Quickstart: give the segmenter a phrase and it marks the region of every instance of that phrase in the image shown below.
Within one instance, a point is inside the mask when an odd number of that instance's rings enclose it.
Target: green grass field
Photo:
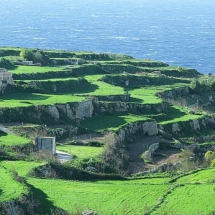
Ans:
[[[0,146],[18,146],[27,144],[31,142],[30,140],[24,137],[19,136],[11,134],[8,134],[0,132]]]
[[[21,184],[13,179],[12,174],[11,172],[4,168],[3,167],[1,163],[0,161],[0,164],[0,199],[0,203],[6,201],[8,201],[12,199],[16,199],[17,198],[23,194],[27,194],[28,193],[28,189],[22,184]]]
[[[204,110],[198,113],[189,114],[189,109],[183,106],[197,102],[205,104],[214,99],[215,92],[210,99],[212,89],[207,95],[196,95],[194,90],[184,95],[179,91],[177,101],[159,97],[166,91],[190,85],[191,77],[198,77],[198,73],[185,68],[168,66],[164,63],[148,60],[138,60],[126,55],[118,55],[101,53],[43,50],[49,57],[56,60],[56,66],[31,66],[13,65],[3,62],[6,68],[14,75],[14,79],[30,82],[32,77],[40,82],[51,82],[43,84],[44,95],[35,88],[31,88],[26,84],[10,87],[0,95],[0,111],[9,111],[11,115],[11,123],[16,123],[13,114],[13,108],[17,111],[22,107],[72,103],[70,106],[72,111],[59,109],[60,119],[53,123],[49,116],[43,118],[51,121],[46,123],[56,127],[46,127],[47,131],[54,135],[57,130],[59,140],[65,138],[73,138],[77,135],[92,131],[101,132],[111,131],[116,132],[126,126],[133,132],[129,123],[140,123],[155,120],[162,125],[166,133],[171,133],[172,123],[184,123],[180,128],[187,130],[179,136],[174,136],[175,139],[186,136],[186,132],[192,133],[189,120],[202,119],[206,116]],[[215,168],[211,168],[200,170],[194,173],[171,176],[172,172],[164,173],[149,174],[143,178],[135,179],[129,177],[125,180],[85,180],[81,181],[63,180],[60,171],[53,175],[57,178],[39,178],[34,171],[30,174],[31,170],[45,164],[61,165],[53,160],[37,162],[39,155],[35,153],[21,152],[15,146],[24,146],[30,143],[30,139],[12,134],[0,133],[0,203],[14,199],[18,199],[22,194],[29,194],[30,188],[43,211],[38,215],[50,214],[50,208],[56,207],[80,214],[85,210],[91,208],[100,215],[141,215],[145,214],[170,215],[204,215],[215,214]],[[87,174],[91,177],[98,177],[100,173],[87,173],[83,171],[88,164],[105,165],[100,159],[105,147],[79,146],[66,144],[68,145],[57,145],[56,149],[74,155],[73,160],[62,165],[61,167],[69,170],[70,175],[79,168],[83,177]],[[93,117],[89,118],[88,114],[79,121],[76,106],[77,102],[83,101],[87,98],[97,96],[105,100],[97,103],[93,101]],[[18,56],[22,48],[0,48],[0,58],[6,58],[12,62],[22,57]],[[66,65],[65,58],[81,58],[87,60],[81,65]],[[112,108],[118,105],[116,99],[124,103],[130,112],[121,112]],[[51,93],[53,82],[66,81],[60,84],[61,94]],[[122,101],[120,97],[114,97],[113,101],[106,96],[116,95],[128,95],[129,93],[131,97],[130,101]],[[28,182],[29,187],[13,178],[13,174],[15,171]],[[163,112],[152,108],[159,108],[161,103],[169,106],[167,110]],[[6,112],[0,120],[3,123],[10,120]],[[88,112],[88,106],[84,106],[79,109],[83,112]],[[21,132],[30,134],[29,129],[23,127]],[[16,119],[23,119],[30,124],[31,120],[21,116]],[[76,79],[85,85],[79,89]],[[125,86],[125,80],[130,77],[130,85]],[[70,122],[66,117],[66,111],[72,116]],[[111,108],[104,112],[99,106]],[[33,133],[31,139],[35,139],[36,127]],[[131,110],[133,103],[137,104],[134,110]],[[68,85],[69,93],[66,92],[66,84]],[[180,103],[179,99],[184,99],[184,103]],[[108,83],[101,80],[106,75],[105,79]],[[39,125],[36,119],[32,122]],[[151,111],[147,111],[145,107],[149,107]],[[35,92],[33,93],[19,93],[21,92]],[[113,115],[104,115],[109,112]],[[104,173],[101,177],[107,176]],[[189,99],[185,97],[189,94]],[[204,130],[201,135],[205,135]],[[88,83],[81,78],[86,79]]]
[[[215,194],[215,184],[200,184],[198,185],[187,185],[180,187],[176,188],[173,192],[169,194],[165,200],[157,210],[153,213],[151,214],[158,214],[156,215],[165,214],[173,214],[171,215],[179,214],[188,215],[192,214],[193,215],[197,215],[201,214],[203,215],[210,214],[214,214],[215,210],[215,200],[214,202]]]
[[[28,161],[30,162],[24,161],[2,161],[0,162],[0,166],[1,166],[9,170],[13,170],[17,171],[19,176],[23,177],[27,177],[28,173],[34,168],[45,164],[45,162],[40,161],[42,162]]]
[[[194,114],[188,114],[188,109],[183,108],[178,106],[172,106],[170,109],[169,113],[168,111],[168,118],[170,118],[159,123],[163,125],[168,124],[170,124],[178,122],[183,122],[191,120],[200,119],[204,117],[204,115]]]
[[[85,79],[93,84],[97,86],[97,88],[93,91],[89,93],[85,93],[87,94],[94,95],[117,95],[122,94],[122,96],[125,92],[123,88],[121,87],[115,86],[98,80],[103,76],[101,75],[92,75],[90,76],[85,76]]]
[[[215,168],[210,168],[212,169],[207,169],[199,171],[199,172],[188,175],[178,179],[177,182],[178,183],[215,183]]]
[[[92,130],[96,130],[100,131],[107,130],[111,130],[115,131],[124,126],[128,124],[134,122],[143,121],[147,121],[150,119],[142,115],[135,115],[129,114],[131,115],[110,115],[99,117],[95,117],[91,119],[81,122],[81,124],[82,126]]]
[[[97,147],[85,146],[81,146],[65,145],[59,145],[55,148],[58,150],[66,152],[74,156],[74,155],[78,157],[79,158],[91,158],[95,157],[99,155],[104,151],[104,147]]]
[[[50,66],[52,67],[44,66],[26,66],[18,65],[20,66],[16,66],[13,70],[8,70],[11,72],[15,74],[22,74],[39,73],[43,73],[50,72],[63,71],[68,70],[67,68],[62,66],[63,67],[59,66],[60,67],[56,66]]]
[[[100,214],[143,214],[144,210],[148,207],[153,206],[160,197],[165,193],[168,188],[168,185],[144,185],[139,183],[135,184],[132,180],[132,182],[116,181],[82,182],[72,181],[43,179],[29,178],[28,182],[36,188],[42,190],[47,195],[48,199],[54,203],[54,205],[62,208],[69,211],[74,211],[78,206],[82,211],[91,208],[96,211]]]
[[[53,105],[58,103],[62,103],[62,104],[70,102],[79,102],[84,100],[85,98],[80,96],[76,96],[72,94],[49,94],[29,93],[16,93],[18,94],[13,94],[1,96],[0,104],[0,108],[7,107],[24,107],[34,105]]]

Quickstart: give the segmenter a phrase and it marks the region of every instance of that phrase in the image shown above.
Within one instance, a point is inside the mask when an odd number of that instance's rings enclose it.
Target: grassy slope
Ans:
[[[100,130],[98,131],[107,130],[115,130],[115,131],[124,126],[128,124],[134,122],[143,121],[147,121],[150,119],[146,117],[139,115],[106,115],[108,116],[97,117],[92,119],[86,120],[81,123],[82,126],[92,130]]]
[[[177,188],[166,198],[164,202],[159,209],[157,209],[155,213],[152,214],[166,214],[164,213],[173,214],[190,214],[194,215],[203,214],[211,214],[215,211],[215,207],[214,194],[215,196],[214,188],[214,184],[202,184],[198,185],[186,185],[182,187]]]
[[[31,142],[30,140],[24,137],[21,137],[16,135],[10,134],[5,134],[4,132],[4,134],[0,132],[0,146],[13,146],[17,145],[18,146],[27,144]]]
[[[74,156],[74,155],[78,157],[79,158],[88,158],[95,157],[102,153],[104,151],[104,147],[97,147],[85,146],[81,146],[65,145],[60,145],[55,148],[58,150],[63,151],[68,153]]]
[[[0,163],[0,176],[1,174],[0,181],[0,202],[8,201],[9,200],[18,198],[21,194],[26,194],[28,193],[28,189],[22,184],[21,184],[18,182],[13,180],[13,178],[11,172],[6,169],[2,167],[1,162]]]
[[[93,182],[69,181],[57,179],[41,179],[29,177],[27,173],[33,168],[41,165],[41,163],[20,161],[5,161],[0,163],[0,202],[18,197],[23,193],[27,192],[27,188],[13,180],[9,170],[17,170],[20,176],[24,176],[31,185],[45,193],[45,197],[61,208],[74,211],[77,207],[81,207],[82,211],[86,209],[91,208],[101,214],[141,214],[154,207],[154,214],[175,214],[179,213],[186,214],[208,214],[214,211],[214,169],[205,170],[186,176],[180,178],[173,184],[168,184],[169,178],[159,178],[135,180],[123,181],[95,181]],[[132,98],[140,103],[147,104],[154,104],[163,102],[156,93],[178,87],[184,86],[184,82],[170,85],[154,86],[132,89],[120,87],[105,83],[99,80],[103,74],[91,75],[83,75],[81,76],[85,78],[94,86],[89,88],[86,92],[78,92],[63,95],[51,94],[25,93],[1,96],[0,107],[17,107],[22,106],[76,102],[86,98],[74,94],[80,93],[86,95],[122,95],[128,90]],[[108,116],[98,117],[84,121],[81,125],[90,129],[99,130],[116,130],[129,123],[148,119],[143,115],[122,115],[120,116]],[[79,158],[94,157],[98,155],[102,152],[103,148],[86,147],[78,146],[58,146],[57,149],[63,150],[72,154],[76,154]],[[196,115],[189,115],[186,110],[173,106],[168,114],[169,118],[161,119],[158,123],[165,124],[195,119],[202,116]],[[59,66],[53,67],[18,66],[11,71],[17,74],[57,72],[69,71],[66,67]],[[134,73],[141,71],[149,72],[154,70],[167,71],[171,76],[171,71],[176,70],[176,67],[141,67],[141,62],[133,60],[133,64],[139,66],[130,66],[129,68],[134,69]],[[113,62],[104,61],[101,65],[106,65],[110,73],[113,67],[117,70],[112,73],[120,73],[124,67],[128,66],[129,62],[122,64],[119,60],[122,56]],[[9,135],[4,137],[0,137],[0,145],[4,144],[13,145],[15,137]],[[166,196],[168,190],[178,183],[186,185],[175,188]],[[92,53],[76,53],[76,56],[87,57]],[[25,139],[16,139],[16,144],[25,144]],[[58,56],[58,52],[52,53]],[[162,198],[165,200],[160,204]],[[69,55],[74,55],[74,53],[69,53]],[[117,68],[120,63],[121,65]]]
[[[139,183],[136,184],[132,182],[117,181],[87,182],[82,182],[59,180],[54,180],[46,179],[48,180],[30,178],[28,182],[37,188],[43,190],[48,196],[49,200],[53,201],[55,205],[62,208],[66,210],[74,211],[76,207],[80,207],[83,210],[90,208],[103,214],[124,214],[125,210],[129,213],[140,214],[144,211],[146,206],[150,207],[157,202],[155,201],[166,192],[168,185],[156,185],[152,186],[148,185],[144,185]]]
[[[159,199],[162,199],[170,188],[174,186],[174,184],[168,184],[169,178],[162,178],[144,179],[124,181],[99,181],[93,182],[73,181],[69,181],[57,179],[38,179],[27,176],[27,173],[33,168],[42,164],[43,163],[18,161],[5,161],[0,163],[1,180],[0,187],[1,194],[0,198],[0,202],[20,196],[23,193],[27,193],[27,189],[23,186],[13,180],[9,171],[10,170],[16,169],[20,176],[26,177],[28,183],[45,193],[47,200],[53,202],[53,205],[70,211],[74,211],[78,209],[83,210],[90,208],[102,214],[142,214],[156,205],[158,206],[151,214],[199,214],[208,214],[214,211],[215,204],[213,200],[214,198],[214,183],[207,184],[205,180],[199,180],[199,178],[210,177],[212,180],[215,169],[202,170],[197,173],[182,177],[175,182],[176,184],[186,182],[184,186],[177,187],[171,191],[160,205],[159,204]],[[199,184],[195,184],[195,182],[202,182]]]
[[[1,96],[0,104],[0,108],[9,107],[24,107],[34,105],[53,105],[59,103],[77,102],[82,101],[86,98],[70,94],[49,94],[29,93],[20,93],[18,94],[13,94]]]

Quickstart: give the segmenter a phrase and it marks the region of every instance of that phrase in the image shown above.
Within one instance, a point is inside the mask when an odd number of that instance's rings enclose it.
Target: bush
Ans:
[[[101,147],[105,145],[104,144],[98,141],[90,141],[85,145],[97,147]]]
[[[215,167],[215,160],[214,158],[211,162],[211,167]]]
[[[49,58],[43,51],[39,50],[35,51],[37,50],[23,49],[20,53],[20,57],[25,60],[32,61],[38,63],[45,64],[49,64]]]
[[[9,69],[14,65],[11,63],[12,62],[4,58],[1,58],[0,61],[0,67],[8,69]]]

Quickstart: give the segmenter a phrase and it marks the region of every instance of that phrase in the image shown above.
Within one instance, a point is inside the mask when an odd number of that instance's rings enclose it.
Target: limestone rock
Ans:
[[[93,213],[95,212],[91,209],[87,210],[83,212],[82,211],[82,215],[96,215],[96,213]]]
[[[157,123],[156,121],[152,121],[150,122],[146,122],[142,124],[142,128],[144,132],[148,134],[150,136],[157,135],[158,133]]]
[[[172,132],[175,133],[180,132],[180,127],[178,123],[174,123],[173,125],[172,123]]]
[[[47,105],[49,106],[44,106],[43,108],[45,112],[46,112],[51,116],[53,117],[55,121],[59,120],[60,117],[57,107],[53,105],[54,106],[51,105]]]
[[[209,97],[209,101],[212,102],[214,102],[213,97],[211,94]]]
[[[76,110],[76,114],[75,118],[77,119],[81,119],[88,118],[92,117],[94,109],[94,107],[92,101],[93,100],[88,100],[84,101],[77,103],[77,105],[75,109]]]
[[[200,128],[199,121],[197,119],[193,119],[195,120],[190,121],[190,126],[195,130],[199,130]]]
[[[159,147],[159,143],[156,143],[152,144],[149,148],[144,154],[145,158],[148,158],[146,159],[151,160],[152,156],[154,153]]]
[[[74,115],[71,109],[69,104],[64,104],[66,105],[57,105],[57,109],[58,108],[64,112],[62,113],[65,113],[69,119],[72,119],[70,120],[74,119]]]

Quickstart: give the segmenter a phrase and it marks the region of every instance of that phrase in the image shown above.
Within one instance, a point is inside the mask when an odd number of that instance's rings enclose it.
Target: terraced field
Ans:
[[[155,167],[154,156],[164,164],[169,156],[160,153],[153,155],[151,160],[147,164],[141,156],[134,160],[139,165],[135,166],[129,155],[129,144],[142,140],[141,144],[134,146],[143,147],[132,150],[142,151],[147,149],[156,142],[147,142],[146,137],[154,136],[163,140],[159,146],[162,152],[180,143],[189,146],[190,142],[195,143],[205,135],[214,135],[213,108],[215,95],[210,91],[200,95],[191,87],[191,83],[202,75],[193,69],[170,66],[162,62],[150,60],[140,60],[124,55],[118,55],[99,53],[42,50],[48,60],[43,66],[27,66],[21,65],[24,60],[20,56],[21,48],[0,48],[0,59],[12,60],[7,69],[12,73],[14,83],[1,90],[0,101],[0,123],[2,124],[0,136],[0,209],[4,210],[1,204],[11,200],[17,200],[18,204],[22,196],[28,196],[32,192],[40,207],[36,214],[52,214],[51,209],[67,211],[73,214],[78,214],[87,209],[92,209],[100,214],[215,214],[214,191],[215,187],[214,168],[202,169],[187,172],[183,169],[171,170],[150,170],[150,163]],[[32,141],[37,136],[55,136],[57,141],[56,149],[71,154],[73,160],[60,164],[53,155],[45,154],[36,150]],[[186,149],[177,154],[177,160],[185,161]],[[90,136],[95,133],[94,138],[82,141],[81,136]],[[187,161],[197,158],[192,154],[188,154]],[[128,167],[132,163],[134,167],[128,175]],[[207,146],[215,140],[207,138]],[[204,150],[195,154],[203,154],[200,160],[204,158]],[[201,79],[208,80],[208,76]],[[200,146],[205,146],[203,141]]]

